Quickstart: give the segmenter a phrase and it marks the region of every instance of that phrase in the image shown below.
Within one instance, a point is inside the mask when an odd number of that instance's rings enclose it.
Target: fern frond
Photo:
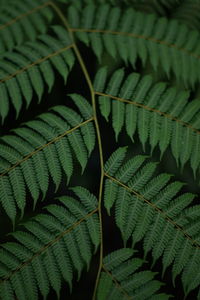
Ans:
[[[197,188],[187,175],[187,169],[194,172],[195,181],[200,173],[200,108],[198,83],[200,79],[200,39],[198,11],[200,0],[63,0],[0,0],[0,121],[2,125],[0,140],[0,220],[3,243],[0,247],[0,300],[34,300],[66,297],[62,284],[67,286],[67,295],[71,295],[75,281],[80,279],[82,272],[89,270],[93,255],[100,251],[94,258],[95,278],[84,278],[84,284],[94,279],[94,292],[90,295],[90,287],[86,288],[83,295],[77,289],[74,296],[95,300],[112,299],[165,300],[172,297],[165,293],[160,277],[165,281],[171,278],[170,288],[176,298],[200,298],[200,207],[194,194],[187,191],[184,183],[164,172],[158,173],[163,164],[151,160],[149,154],[161,159],[164,154],[166,159],[170,150],[175,161],[174,172],[180,167],[190,182],[189,188],[193,191]],[[111,122],[116,143],[122,142],[122,147],[113,152],[107,161],[110,130],[104,137],[102,117]],[[98,199],[83,186],[73,186],[66,194],[63,188],[79,179],[97,191]],[[121,237],[110,237],[110,230],[106,227],[110,214]],[[30,109],[43,104],[42,113],[30,121]],[[137,153],[141,146],[147,155],[132,155],[126,144],[127,138]],[[59,96],[63,105],[58,106],[56,97],[52,97],[46,112],[44,106],[48,94]],[[36,209],[45,200],[44,213],[38,214]],[[9,132],[4,131],[6,123],[14,121]],[[136,135],[142,145],[133,145]],[[53,205],[47,198],[52,198],[59,194]],[[15,123],[27,119],[17,129]],[[117,241],[116,248],[112,249],[112,240]],[[121,137],[124,128],[128,136]],[[140,258],[135,257],[138,248],[140,252]],[[66,91],[67,101],[61,99]],[[12,234],[8,234],[11,224],[13,228]],[[159,274],[151,272],[158,267]],[[92,100],[90,104],[82,95]],[[104,207],[109,215],[104,216]],[[87,172],[90,165],[93,172]]]
[[[1,7],[0,14],[0,38],[1,42],[0,51],[0,56],[2,57],[6,51],[10,51],[17,46],[21,45],[25,41],[30,40],[34,41],[39,34],[43,34],[47,32],[49,24],[50,24],[53,18],[53,12],[52,10],[45,1],[40,1],[36,0],[35,2],[24,0],[19,0],[17,1],[9,1]]]
[[[113,157],[119,157],[124,148],[120,148],[114,152],[106,163],[105,168],[105,175],[107,178],[105,183],[104,200],[105,206],[110,214],[110,208],[115,207],[115,216],[116,224],[120,228],[125,245],[131,236],[133,245],[144,238],[143,246],[145,255],[152,249],[153,263],[160,257],[163,256],[163,274],[169,265],[173,264],[172,272],[174,281],[178,274],[187,272],[188,266],[191,266],[191,260],[198,256],[195,262],[197,264],[196,269],[200,268],[199,252],[200,246],[199,233],[200,235],[199,209],[199,205],[189,208],[188,207],[192,202],[196,195],[189,193],[182,193],[181,197],[178,194],[184,183],[176,182],[170,182],[170,175],[166,174],[154,175],[157,163],[147,162],[147,158],[140,155],[128,160],[124,165],[123,159],[119,163],[113,161]],[[192,275],[188,275],[190,271],[184,276],[183,284],[187,292],[197,287],[200,282],[199,278],[192,284]],[[111,175],[109,172],[110,165],[115,170]],[[113,183],[115,188],[115,193],[111,195],[110,190],[113,189]],[[196,214],[192,213],[197,209]]]
[[[109,5],[101,5],[99,6],[89,5],[80,11],[73,6],[68,9],[68,18],[70,23],[71,29],[79,40],[91,47],[94,52],[100,61],[105,50],[115,59],[121,58],[126,64],[129,63],[135,68],[136,59],[139,57],[145,66],[148,58],[156,72],[160,65],[168,77],[172,76],[170,72],[174,73],[177,79],[184,82],[186,86],[193,86],[199,79],[199,59],[200,55],[199,48],[199,33],[195,31],[191,31],[181,24],[176,20],[168,20],[165,18],[158,18],[154,15],[150,14],[146,14],[130,9],[123,11],[118,7],[111,8]]]
[[[87,190],[81,187],[76,187],[72,189],[79,195],[77,200],[75,197],[63,196],[57,199],[59,203],[46,206],[47,214],[40,214],[23,224],[25,229],[24,231],[18,231],[11,234],[19,242],[9,242],[1,245],[0,254],[0,263],[1,267],[0,278],[0,298],[14,300],[16,298],[23,300],[33,299],[35,300],[39,299],[38,292],[40,291],[45,300],[49,292],[51,286],[59,297],[61,286],[63,278],[68,284],[71,291],[72,287],[72,281],[75,272],[79,281],[82,270],[85,266],[89,267],[92,253],[96,251],[99,244],[99,221],[97,213],[97,199]]]
[[[26,188],[28,187],[34,201],[34,208],[40,195],[40,190],[45,197],[49,184],[49,175],[52,178],[57,191],[60,184],[63,170],[69,180],[73,172],[73,158],[72,153],[75,154],[82,168],[83,173],[89,157],[95,145],[95,137],[94,128],[92,122],[93,118],[92,113],[92,109],[85,99],[82,99],[86,105],[87,113],[82,113],[83,117],[68,107],[62,106],[53,107],[50,112],[39,115],[36,120],[27,122],[23,127],[13,130],[14,134],[1,137],[0,152],[0,182],[1,186],[0,193],[0,201],[9,217],[14,221],[16,213],[16,205],[21,211],[22,216],[26,202]],[[78,99],[75,94],[74,99]]]
[[[138,131],[140,140],[144,148],[148,139],[151,146],[151,153],[158,144],[162,156],[169,144],[177,163],[182,169],[189,160],[195,176],[197,169],[199,172],[200,156],[200,124],[199,120],[200,116],[200,103],[198,98],[190,102],[188,100],[189,96],[189,92],[185,91],[178,92],[174,87],[167,87],[167,84],[163,82],[153,84],[153,78],[149,75],[142,76],[137,73],[131,73],[128,77],[124,77],[124,73],[122,69],[115,71],[110,80],[106,79],[107,73],[104,67],[97,72],[94,82],[94,86],[99,103],[101,113],[107,121],[110,115],[112,118],[112,125],[115,132],[116,140],[124,125],[127,133],[132,140],[136,130]],[[102,85],[98,84],[99,80]],[[103,76],[103,81],[100,81]]]
[[[66,84],[67,77],[74,63],[74,56],[71,49],[72,44],[68,35],[67,34],[65,29],[60,26],[52,27],[55,33],[55,37],[46,34],[39,36],[37,41],[32,42],[28,42],[22,46],[17,47],[14,51],[5,53],[4,57],[0,63],[0,93],[1,97],[0,104],[0,113],[3,123],[10,110],[11,102],[16,112],[16,117],[18,117],[23,106],[23,102],[25,99],[26,109],[30,104],[33,97],[33,92],[35,92],[39,100],[40,101],[44,91],[44,84],[47,84],[50,92],[55,80],[54,75],[56,69],[61,74]]]
[[[160,287],[164,284],[154,279],[156,273],[149,271],[137,271],[144,263],[141,259],[133,257],[134,251],[128,248],[124,248],[115,251],[105,257],[103,261],[103,270],[101,274],[100,280],[97,292],[97,300],[104,300],[109,299],[113,300],[120,299],[135,299],[139,300],[142,299],[154,299],[154,297],[158,297],[158,299],[168,299],[171,297],[166,294],[158,294]]]

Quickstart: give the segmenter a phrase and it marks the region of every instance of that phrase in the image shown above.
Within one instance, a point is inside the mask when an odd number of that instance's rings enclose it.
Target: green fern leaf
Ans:
[[[172,17],[177,19],[181,22],[185,24],[188,28],[199,30],[200,28],[200,22],[199,15],[200,7],[198,1],[194,2],[196,3],[189,1],[184,1],[186,2],[182,2],[174,11],[173,10]]]
[[[0,35],[2,43],[1,46],[0,55],[4,56],[5,51],[11,50],[17,46],[21,45],[24,41],[29,40],[35,40],[39,34],[47,32],[48,26],[51,22],[53,17],[53,13],[52,9],[45,4],[41,5],[41,1],[34,1],[34,3],[29,1],[19,0],[18,2],[12,1],[12,4],[8,3],[2,7],[2,9],[0,12],[0,20],[1,26]]]
[[[187,34],[179,36],[179,32],[186,27],[174,20],[168,20],[165,18],[157,18],[149,14],[138,12],[133,9],[121,10],[111,7],[107,16],[107,22],[95,22],[95,15],[101,16],[103,10],[107,12],[108,8],[107,3],[105,6],[101,6],[88,5],[79,10],[73,6],[73,19],[70,18],[71,10],[69,9],[68,16],[70,21],[72,21],[71,26],[78,39],[85,43],[87,46],[91,46],[98,59],[100,59],[105,50],[116,58],[117,54],[125,63],[130,62],[134,66],[138,55],[142,61],[144,66],[149,58],[155,72],[160,64],[167,76],[173,72],[179,81],[183,80],[186,86],[194,86],[195,82],[199,79],[198,68],[195,68],[195,61],[197,65],[199,52],[198,48],[199,32],[189,30]],[[182,64],[174,64],[170,58],[172,51],[176,58],[179,56]],[[136,53],[132,57],[129,53],[128,48],[123,46],[129,43],[131,43]],[[191,67],[194,72],[190,78],[188,71]],[[105,42],[104,36],[108,36],[107,40],[114,40],[111,42]],[[185,37],[190,36],[189,40]]]
[[[18,243],[9,242],[1,245],[1,256],[0,260],[3,267],[1,272],[0,291],[1,299],[6,294],[5,287],[9,289],[9,298],[13,300],[15,296],[21,299],[38,299],[38,288],[45,299],[48,295],[50,286],[53,288],[59,297],[61,286],[61,279],[64,278],[68,283],[71,290],[74,268],[78,271],[78,279],[85,265],[89,266],[92,253],[99,244],[99,227],[97,215],[97,200],[90,192],[81,187],[72,188],[78,196],[80,194],[79,200],[68,197],[62,197],[58,200],[60,205],[51,205],[46,207],[48,214],[41,214],[24,224],[27,232],[19,231],[12,234],[18,241]],[[88,229],[86,221],[94,218],[93,233]],[[62,212],[62,218],[58,217]],[[81,207],[81,218],[79,212]],[[93,237],[95,233],[95,244]]]
[[[82,168],[82,172],[84,171],[87,161],[87,155],[88,157],[87,151],[87,147],[84,142],[83,131],[81,134],[81,130],[78,129],[77,131],[73,132],[69,135],[69,142]],[[58,106],[53,108],[53,110],[61,115],[63,115],[69,124],[70,126],[75,127],[80,124],[83,120],[80,115],[79,116],[76,112],[69,108],[60,106],[59,108]],[[93,136],[89,137],[92,139],[92,137],[95,138],[94,134]],[[86,144],[88,142],[87,138],[86,140]],[[94,147],[94,142],[93,145]]]
[[[110,299],[142,299],[148,299],[156,295],[160,288],[164,284],[154,279],[155,273],[149,271],[145,271],[135,272],[143,265],[143,260],[136,258],[132,258],[134,251],[128,248],[124,248],[113,252],[105,257],[103,261],[103,271],[101,272],[101,276],[99,286],[97,292],[97,300]],[[165,294],[166,299],[169,299],[169,296]],[[158,298],[161,294],[157,294]]]
[[[1,177],[0,184],[1,188],[0,190],[1,204],[3,207],[5,211],[14,224],[15,219],[16,215],[16,207],[15,202],[13,198],[11,185],[8,178],[7,177],[3,177],[2,179]]]
[[[184,193],[180,196],[176,196],[183,184],[178,182],[170,183],[169,182],[171,176],[167,174],[163,174],[153,177],[157,163],[145,162],[145,157],[138,156],[128,160],[124,166],[125,154],[118,164],[117,168],[111,175],[107,169],[106,174],[107,179],[105,187],[107,193],[111,184],[115,182],[116,188],[116,195],[110,206],[106,203],[109,199],[105,196],[105,207],[108,208],[108,213],[110,213],[110,209],[114,204],[115,208],[115,215],[116,223],[120,230],[125,244],[131,236],[132,238],[132,246],[142,239],[144,239],[143,248],[146,255],[152,249],[153,263],[163,254],[163,275],[169,265],[173,264],[173,278],[175,279],[178,274],[183,271],[184,274],[190,259],[199,246],[197,237],[199,233],[199,222],[198,217],[192,215],[194,209],[188,207],[196,196],[194,194]],[[105,166],[110,164],[114,157],[117,157],[118,153],[124,151],[124,148],[119,148],[111,156]],[[183,282],[185,288],[189,285],[189,279],[185,276]],[[189,222],[182,216],[188,214],[193,219]],[[192,285],[188,288],[188,292],[194,288],[199,284],[197,280],[196,284]],[[125,181],[121,175],[119,177],[120,173],[124,175]],[[128,170],[128,176],[125,175]]]
[[[10,99],[16,111],[16,117],[18,117],[23,105],[23,97],[25,98],[27,108],[30,104],[33,97],[33,91],[35,91],[40,102],[44,91],[44,82],[46,82],[49,88],[49,92],[51,90],[55,79],[54,77],[55,69],[60,73],[66,83],[66,81],[70,70],[71,70],[74,63],[74,57],[70,49],[71,43],[70,38],[66,35],[64,40],[63,33],[64,29],[60,26],[57,26],[55,32],[56,38],[51,37],[46,34],[39,36],[36,42],[28,42],[16,48],[15,52],[9,52],[4,55],[4,59],[0,62],[1,74],[1,94],[6,97],[6,103],[3,101],[0,102],[0,110],[3,122],[9,111]],[[70,54],[63,54],[69,50]],[[58,39],[60,35],[61,40]],[[10,62],[6,61],[9,59]]]
[[[96,74],[94,82],[94,86],[95,90],[102,92],[104,91],[107,75],[107,68],[104,67],[104,68],[99,69],[97,73]],[[107,102],[107,98],[101,95],[99,103],[101,112],[103,116],[104,116],[107,121],[111,110],[111,104],[108,100]]]
[[[85,294],[80,294],[83,299],[104,300],[132,299],[165,300],[171,298],[200,299],[200,206],[193,192],[199,190],[194,184],[200,172],[200,111],[199,65],[200,52],[199,37],[199,0],[193,2],[186,0],[57,0],[53,1],[37,0],[0,0],[0,121],[2,125],[0,141],[0,194],[1,236],[3,243],[0,247],[0,300],[28,300],[49,299],[50,295],[57,298],[80,296],[79,290],[73,291],[75,281],[80,279],[83,272],[95,273],[93,294],[85,285]],[[96,195],[91,194],[84,186],[76,186],[77,180],[92,188]],[[162,288],[161,275],[165,283],[168,277],[167,287]],[[44,205],[45,212],[39,214],[37,210]],[[180,182],[178,178],[184,178],[189,185]],[[165,293],[168,289],[173,292],[174,296]],[[166,169],[176,176],[174,180]],[[54,205],[49,199],[56,197]],[[37,111],[42,112],[32,119]],[[47,101],[49,110],[44,109]],[[8,233],[12,223],[13,231]],[[142,156],[141,149],[147,154]],[[192,170],[195,178],[190,177]],[[111,129],[107,121],[111,121]]]
[[[92,111],[88,103],[88,108],[87,119],[85,120],[79,115],[73,111],[63,106],[51,108],[54,112],[42,114],[36,120],[27,122],[23,127],[13,130],[16,135],[9,135],[1,138],[0,153],[0,161],[2,165],[0,181],[1,185],[0,194],[0,202],[13,222],[16,214],[15,202],[21,212],[22,217],[26,203],[26,194],[25,187],[28,187],[34,201],[33,208],[34,209],[39,198],[41,190],[44,198],[47,192],[49,183],[49,176],[50,174],[55,185],[55,190],[57,190],[61,182],[62,176],[62,170],[66,173],[69,182],[73,171],[73,159],[72,152],[73,150],[79,161],[83,171],[87,163],[90,154],[95,144],[95,137],[93,125],[90,121]],[[93,132],[89,139],[90,143],[84,137],[84,132]],[[85,131],[81,131],[78,127],[87,127],[89,124],[89,128]],[[13,197],[12,201],[4,201],[10,197]],[[90,152],[86,150],[87,145],[90,145]],[[85,152],[83,154],[82,148],[85,148]],[[75,131],[79,131],[77,136]],[[17,190],[14,185],[18,186]],[[68,163],[66,165],[66,158]],[[55,113],[59,113],[59,116]],[[68,145],[72,145],[72,148]]]
[[[116,172],[119,168],[120,167],[123,160],[124,160],[127,149],[127,147],[122,147],[124,148],[120,148],[113,153],[110,157],[108,161],[106,162],[105,167],[105,171],[110,174],[112,175],[116,173]]]
[[[104,205],[106,209],[109,216],[111,215],[110,210],[112,207],[115,201],[117,196],[118,188],[117,184],[108,179],[105,180],[104,198]]]
[[[175,157],[177,164],[181,163],[181,169],[190,160],[194,175],[199,168],[199,156],[197,152],[199,152],[199,125],[197,119],[199,119],[199,101],[196,99],[189,103],[187,101],[189,96],[189,92],[176,92],[174,88],[166,88],[166,84],[162,83],[158,83],[153,85],[151,76],[147,75],[139,79],[139,74],[133,73],[126,78],[120,89],[120,83],[116,85],[113,81],[116,75],[113,75],[107,85],[110,88],[106,88],[105,82],[101,89],[96,91],[99,99],[99,104],[102,100],[110,102],[109,108],[106,112],[102,111],[100,104],[100,109],[103,115],[107,118],[112,112],[112,119],[116,120],[116,123],[121,124],[119,129],[124,125],[129,136],[132,140],[137,126],[140,140],[144,148],[148,139],[151,146],[151,152],[159,145],[162,156],[169,143],[174,157]],[[116,126],[112,123],[116,138],[120,132]],[[118,111],[113,106],[117,103],[121,103]],[[105,72],[105,68],[97,73],[97,81],[100,72]],[[120,90],[116,95],[116,92],[112,93],[112,89],[116,91],[116,89]],[[118,114],[123,122],[118,122]],[[176,103],[173,102],[176,96]],[[129,85],[131,85],[131,89],[128,89]],[[192,151],[194,146],[194,154]],[[185,147],[182,146],[184,142]]]
[[[186,295],[199,284],[199,270],[198,266],[199,260],[199,249],[196,248],[193,254],[190,258],[190,260],[187,264],[186,267],[183,272],[182,275],[183,287],[184,285],[185,293]]]
[[[81,96],[77,94],[72,94],[70,95],[69,95],[79,110],[81,114],[84,119],[89,119],[93,114],[92,109],[88,102]],[[82,127],[81,130],[83,135],[84,141],[88,151],[89,155],[90,155],[93,150],[95,146],[95,132],[93,127],[92,124],[89,123],[87,127]]]

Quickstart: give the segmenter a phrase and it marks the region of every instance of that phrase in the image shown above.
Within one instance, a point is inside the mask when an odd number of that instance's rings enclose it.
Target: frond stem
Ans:
[[[178,50],[186,53],[198,59],[200,59],[200,55],[196,55],[196,54],[184,48],[178,47],[178,45],[168,43],[162,40],[159,40],[155,38],[142,35],[140,35],[132,33],[108,30],[96,29],[89,29],[75,28],[71,28],[71,31],[73,32],[77,32],[96,33],[101,33],[105,34],[118,35],[137,38],[146,40],[159,44],[167,46],[171,48],[174,48]]]
[[[103,236],[102,215],[101,207],[102,205],[102,193],[103,189],[104,171],[104,166],[103,153],[101,137],[99,124],[98,122],[96,105],[95,98],[95,93],[92,82],[90,77],[83,59],[76,44],[72,29],[70,27],[67,20],[66,19],[58,7],[51,0],[50,4],[57,13],[63,23],[71,36],[73,44],[73,48],[80,65],[81,68],[86,80],[90,91],[91,97],[94,116],[94,119],[97,137],[98,143],[99,152],[100,160],[101,175],[100,178],[99,193],[98,210],[99,214],[100,230],[100,238],[101,240],[100,245],[100,249],[99,268],[98,268],[96,280],[93,295],[93,300],[97,299],[96,298],[96,294],[101,272],[103,261]]]
[[[100,159],[101,174],[100,178],[99,195],[99,200],[98,205],[99,211],[98,209],[99,214],[100,230],[101,239],[100,248],[100,255],[99,266],[96,279],[95,286],[93,294],[93,300],[97,299],[96,298],[96,294],[100,277],[101,269],[102,269],[103,257],[103,234],[102,213],[101,209],[102,203],[102,193],[103,189],[104,173],[104,169],[103,152],[101,138],[100,130],[98,122],[96,106],[95,95],[94,89],[92,83],[85,65],[80,53],[75,43],[74,48],[74,50],[79,61],[81,67],[84,74],[89,87],[91,93],[92,103],[94,115],[94,119],[96,130],[98,142]]]

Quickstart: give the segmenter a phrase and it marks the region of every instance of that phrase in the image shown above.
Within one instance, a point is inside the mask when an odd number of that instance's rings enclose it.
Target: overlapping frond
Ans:
[[[147,299],[154,300],[152,299],[166,300],[170,298],[170,296],[163,293],[159,293],[159,289],[164,284],[154,279],[157,273],[146,270],[138,271],[143,264],[145,262],[141,259],[133,257],[134,251],[129,248],[123,248],[113,252],[105,257],[103,261],[103,270],[101,274],[100,280],[97,293],[97,300],[108,300],[106,299],[114,300],[118,299],[127,300],[127,299],[131,300],[135,299],[136,300]]]
[[[0,62],[0,109],[1,121],[3,122],[9,112],[11,105],[15,108],[17,118],[25,102],[27,108],[30,104],[33,97],[33,92],[35,92],[40,102],[46,84],[48,87],[50,92],[55,80],[55,70],[59,71],[65,82],[70,71],[74,63],[74,55],[71,49],[72,43],[70,40],[69,36],[64,28],[60,26],[53,26],[53,30],[56,36],[46,34],[40,35],[35,42],[30,41],[21,46],[17,47],[14,51],[5,53],[4,57]]]
[[[89,157],[95,145],[95,133],[92,121],[93,119],[91,105],[82,97],[75,95],[71,95],[80,110],[81,115],[69,108],[64,106],[56,106],[51,108],[51,112],[42,114],[35,120],[25,123],[23,127],[13,130],[14,134],[1,137],[0,142],[0,202],[7,214],[14,222],[16,215],[16,206],[20,209],[22,216],[26,203],[26,193],[27,187],[30,192],[34,201],[34,208],[41,192],[45,197],[49,184],[49,176],[51,176],[57,190],[62,180],[62,170],[67,175],[68,182],[73,172],[74,153],[81,167],[83,172],[86,166]],[[79,105],[80,100],[84,102],[84,106]]]
[[[68,4],[72,4],[72,2],[75,6],[79,7],[80,4],[81,6],[81,2],[83,5],[96,4],[103,4],[108,3],[114,6],[121,6],[126,5],[130,7],[131,6],[135,8],[138,7],[142,7],[144,11],[149,9],[150,11],[150,4],[149,6],[150,3],[153,7],[151,11],[155,11],[153,9],[164,12],[163,11],[163,7],[170,9],[174,8],[174,7],[183,2],[183,0],[142,0],[144,1],[138,0],[77,0],[74,4],[73,1],[74,0],[58,0],[61,2]]]
[[[176,276],[182,272],[182,281],[186,294],[200,284],[200,238],[200,205],[189,207],[196,195],[189,193],[179,193],[184,184],[177,181],[170,182],[171,175],[165,173],[158,175],[155,174],[157,163],[153,162],[148,162],[146,157],[141,155],[136,156],[124,162],[127,148],[118,148],[111,156],[105,165],[106,179],[105,183],[104,202],[106,208],[109,214],[111,209],[114,205],[116,224],[120,229],[125,245],[131,237],[133,246],[139,241],[143,239],[143,245],[145,256],[152,249],[153,264],[162,256],[163,274],[169,265],[173,265],[172,269],[173,281],[175,282]],[[196,276],[195,282],[193,275]]]
[[[159,1],[151,0],[139,1],[129,0],[131,1],[126,1],[128,7],[130,7],[130,6],[137,10],[147,13],[151,13],[155,14],[159,16],[165,16],[166,14],[166,12],[164,8],[160,2]]]
[[[68,12],[68,19],[73,31],[77,38],[87,45],[91,47],[100,61],[105,50],[114,58],[117,59],[121,58],[126,64],[129,63],[134,67],[137,59],[139,56],[144,66],[149,59],[155,71],[158,71],[161,66],[168,77],[170,77],[172,71],[178,80],[185,82],[186,86],[193,86],[199,79],[200,55],[200,34],[196,31],[189,30],[186,26],[180,23],[176,20],[168,20],[165,18],[157,18],[156,15],[139,12],[132,9],[122,10],[118,7],[111,8],[108,4],[99,6],[89,5],[80,11],[73,6],[69,7]]]
[[[89,267],[92,254],[97,250],[100,241],[99,234],[99,221],[97,213],[97,199],[89,191],[82,187],[74,187],[72,189],[77,198],[69,196],[63,196],[57,199],[57,204],[53,204],[46,207],[47,213],[40,214],[23,224],[24,230],[16,232],[12,234],[18,242],[8,242],[1,245],[0,252],[0,299],[6,299],[13,300],[17,298],[21,300],[34,300],[39,299],[39,291],[45,300],[49,292],[50,288],[54,289],[59,298],[60,291],[63,278],[67,282],[71,291],[72,288],[72,280],[76,272],[78,281],[84,267]]]
[[[177,91],[175,87],[168,87],[166,83],[162,82],[157,83],[153,83],[153,78],[149,75],[142,76],[137,73],[133,73],[126,77],[124,75],[124,69],[116,70],[109,80],[107,80],[107,72],[106,68],[101,68],[97,74],[94,83],[94,88],[98,97],[101,114],[107,119],[111,116],[116,139],[124,126],[129,137],[133,140],[134,132],[138,131],[140,140],[144,149],[147,141],[151,144],[151,153],[158,145],[162,156],[169,145],[178,165],[184,166],[189,160],[194,173],[199,170],[200,162],[200,103],[199,98],[189,102],[188,99],[190,95],[188,91]]]
[[[155,0],[155,2],[159,3],[168,8],[169,9],[175,8],[173,7],[180,4],[185,1],[183,0]],[[200,0],[195,0],[198,1]]]
[[[76,0],[75,2],[72,0],[58,0],[61,2],[69,4],[74,6],[78,9],[82,9],[85,5],[89,5],[93,4],[97,5],[108,4],[108,3],[113,6],[123,7],[132,7],[137,10],[140,10],[147,13],[153,13],[159,15],[166,15],[165,7],[163,7],[163,4],[156,0],[142,0],[144,1],[138,0]]]
[[[187,0],[186,1],[182,1],[180,5],[171,13],[171,17],[174,18],[178,19],[181,22],[187,25],[189,28],[198,30],[199,32],[200,28],[200,3],[199,1],[195,1]]]
[[[17,46],[21,45],[25,41],[29,40],[34,41],[38,35],[46,33],[51,22],[53,17],[53,12],[52,10],[45,1],[37,0],[32,1],[24,0],[19,0],[17,1],[13,0],[11,1],[7,1],[7,3],[1,4],[0,13],[0,41],[1,39],[0,48],[0,56],[2,57],[6,51],[10,51]]]

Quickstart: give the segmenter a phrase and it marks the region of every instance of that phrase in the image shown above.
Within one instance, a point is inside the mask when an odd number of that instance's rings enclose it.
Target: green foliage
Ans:
[[[10,52],[4,53],[3,58],[0,63],[0,91],[1,99],[0,104],[2,123],[3,123],[6,116],[8,115],[11,104],[14,106],[16,113],[17,118],[23,106],[23,99],[26,103],[26,109],[29,106],[33,98],[33,93],[35,92],[40,103],[44,90],[45,84],[47,84],[50,92],[55,81],[54,68],[60,73],[66,84],[67,77],[69,72],[73,66],[74,62],[74,55],[69,47],[71,43],[70,39],[67,35],[65,29],[59,26],[56,26],[52,28],[55,33],[56,37],[44,34],[39,36],[36,42],[31,41],[27,42],[23,45],[16,47],[14,51]]]
[[[189,102],[189,91],[179,91],[174,87],[170,87],[164,82],[153,83],[153,79],[151,75],[142,76],[137,73],[133,73],[126,77],[124,75],[124,70],[120,69],[114,72],[108,82],[106,82],[107,72],[105,68],[101,68],[97,73],[94,83],[94,88],[98,97],[101,112],[107,121],[110,115],[112,118],[112,125],[115,132],[116,141],[124,125],[127,133],[132,140],[136,130],[138,131],[139,137],[144,149],[148,139],[151,147],[151,153],[158,144],[162,156],[169,144],[177,163],[183,168],[186,162],[189,160],[194,173],[199,169],[200,157],[200,100],[196,99]],[[104,78],[99,87],[98,83],[102,77]]]
[[[0,172],[0,223],[1,235],[0,258],[0,300],[34,300],[56,298],[104,300],[135,299],[139,300],[200,299],[200,207],[198,200],[200,165],[200,102],[199,98],[200,64],[199,1],[165,0],[83,0],[58,0],[54,2],[41,0],[0,0]],[[85,285],[86,296],[74,288],[75,282],[80,280],[82,275],[93,289],[89,296]]]
[[[170,296],[163,294],[157,293],[159,289],[163,284],[157,280],[153,280],[156,274],[150,271],[138,271],[144,262],[140,259],[136,258],[132,258],[133,253],[134,253],[132,249],[127,248],[115,251],[105,257],[103,263],[103,273],[102,271],[97,294],[97,299],[100,300],[113,299],[111,300],[120,299],[127,299],[127,295],[129,295],[135,299],[157,299],[166,300],[170,298]]]
[[[73,172],[73,161],[72,152],[74,152],[81,167],[83,172],[85,168],[88,158],[95,145],[95,136],[93,124],[89,123],[91,116],[91,106],[84,100],[74,95],[75,100],[79,100],[76,102],[77,106],[80,100],[87,103],[83,109],[79,106],[82,113],[83,117],[71,109],[65,106],[56,106],[51,109],[52,112],[42,114],[35,120],[25,123],[23,127],[13,130],[15,134],[1,137],[0,151],[1,155],[0,159],[1,173],[4,175],[0,177],[0,184],[2,187],[0,194],[1,203],[9,217],[10,217],[14,223],[16,215],[16,205],[21,211],[21,216],[23,216],[24,210],[26,203],[26,187],[28,188],[34,201],[33,207],[34,209],[41,192],[45,198],[49,184],[49,177],[50,175],[55,185],[56,191],[61,183],[62,171],[64,171],[69,181]]]
[[[192,206],[189,207],[196,195],[189,193],[183,193],[177,196],[184,184],[177,181],[170,181],[171,175],[163,173],[155,176],[157,163],[153,162],[148,162],[146,157],[139,155],[132,158],[124,163],[126,148],[120,148],[114,152],[106,163],[105,168],[107,178],[105,183],[104,200],[106,208],[109,214],[112,207],[115,206],[115,221],[121,232],[125,246],[130,237],[132,240],[132,248],[139,241],[143,239],[144,256],[152,249],[153,265],[162,255],[163,269],[163,275],[168,266],[173,263],[173,282],[177,276],[183,269],[183,284],[185,291],[189,292],[193,288],[200,284],[199,278],[194,284],[191,274],[187,270],[193,260],[197,256],[195,270],[200,269],[199,250],[199,236],[200,232],[199,221],[199,213],[200,205]],[[197,214],[192,217],[191,212],[197,210]]]
[[[50,287],[54,289],[58,297],[61,289],[61,280],[64,279],[72,290],[72,280],[76,273],[78,280],[85,265],[88,270],[92,254],[96,251],[99,244],[99,222],[97,214],[97,199],[84,188],[80,187],[76,187],[71,190],[78,196],[79,200],[69,196],[63,196],[57,199],[57,204],[51,204],[46,207],[48,214],[40,214],[23,224],[24,230],[12,233],[12,236],[19,242],[9,242],[2,245],[0,256],[1,275],[0,294],[1,299],[13,299],[15,293],[18,299],[38,299],[38,290],[46,300]]]
[[[89,5],[80,11],[73,6],[69,7],[68,12],[68,20],[75,33],[77,38],[88,46],[90,45],[100,62],[103,54],[106,50],[114,59],[121,58],[126,65],[129,63],[135,68],[136,60],[138,56],[145,67],[148,58],[155,72],[161,66],[169,79],[172,72],[179,81],[183,81],[186,86],[193,86],[199,79],[199,74],[197,64],[199,67],[200,43],[200,36],[199,32],[190,30],[176,20],[169,20],[166,18],[157,18],[156,15],[142,13],[130,8],[123,11],[117,7],[113,8],[106,4],[98,6]],[[99,17],[94,18],[95,14]]]
[[[4,55],[6,50],[11,50],[16,47],[22,44],[26,39],[33,41],[37,38],[38,34],[42,34],[46,33],[48,28],[48,24],[51,23],[53,17],[53,13],[52,9],[43,4],[44,1],[35,0],[34,2],[21,0],[17,1],[12,0],[10,1],[5,1],[5,3],[0,3],[1,7],[0,14],[0,30],[1,28],[0,35],[1,42],[0,51],[0,56]],[[41,6],[41,9],[37,8],[37,6]],[[17,20],[17,22],[14,21]]]
[[[185,0],[187,1],[182,1],[182,3],[174,10],[176,11],[172,11],[172,17],[177,19],[186,24],[189,28],[199,30],[200,28],[200,4],[198,0],[197,1]]]

